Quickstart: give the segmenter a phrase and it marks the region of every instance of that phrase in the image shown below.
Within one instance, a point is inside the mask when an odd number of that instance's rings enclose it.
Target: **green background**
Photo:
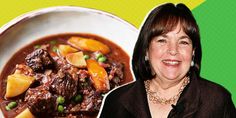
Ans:
[[[192,10],[195,17],[198,23],[200,28],[202,47],[203,52],[202,65],[201,76],[209,80],[213,81],[222,85],[230,91],[233,97],[234,104],[236,105],[236,81],[235,83],[236,75],[236,63],[234,62],[236,57],[236,22],[236,15],[235,11],[236,5],[233,0],[222,1],[220,0],[207,0]],[[159,1],[149,0],[11,0],[5,1],[1,0],[0,7],[0,27],[11,20],[20,15],[36,9],[48,7],[53,6],[70,5],[91,8],[93,8],[111,13],[129,22],[135,26],[135,27],[139,28],[143,20],[146,15],[151,9],[157,5],[165,1],[174,2],[182,0],[157,0]]]
[[[200,29],[201,37],[201,41],[203,53],[202,64],[201,76],[205,78],[213,81],[222,85],[230,91],[233,97],[234,104],[236,105],[236,61],[236,32],[236,15],[235,11],[236,5],[234,0],[228,0],[226,2],[219,0],[206,0],[205,2],[193,10],[193,13],[199,25]]]

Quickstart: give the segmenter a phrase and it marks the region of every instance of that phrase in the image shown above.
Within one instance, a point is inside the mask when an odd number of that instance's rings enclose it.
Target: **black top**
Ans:
[[[173,107],[168,116],[168,118],[236,118],[236,110],[231,98],[231,95],[226,89],[219,85],[204,79],[200,78],[195,78],[190,80],[190,82],[185,88],[178,101],[176,105],[171,105]],[[102,109],[101,114],[100,112],[99,117],[104,118],[151,118],[151,114],[148,105],[147,97],[143,81],[138,80],[132,83],[121,87],[113,91],[105,98],[105,102]]]

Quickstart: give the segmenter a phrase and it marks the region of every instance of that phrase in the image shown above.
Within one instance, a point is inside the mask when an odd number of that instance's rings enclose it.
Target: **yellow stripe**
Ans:
[[[200,5],[204,2],[206,1],[204,0],[174,0],[171,2],[176,3],[184,3],[186,5],[192,10]],[[164,0],[166,1],[168,0],[166,0]],[[168,2],[169,2],[170,1],[168,1]]]

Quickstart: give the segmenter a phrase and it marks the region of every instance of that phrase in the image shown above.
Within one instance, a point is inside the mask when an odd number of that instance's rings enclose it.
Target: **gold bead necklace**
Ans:
[[[151,90],[150,89],[150,80],[148,80],[144,81],[145,87],[149,100],[155,104],[159,104],[158,103],[166,105],[167,104],[174,104],[180,96],[184,89],[188,84],[190,82],[189,77],[185,77],[187,78],[184,78],[184,83],[183,81],[182,85],[179,90],[178,94],[177,94],[170,98],[169,99],[163,98],[159,96],[158,97],[158,93]]]

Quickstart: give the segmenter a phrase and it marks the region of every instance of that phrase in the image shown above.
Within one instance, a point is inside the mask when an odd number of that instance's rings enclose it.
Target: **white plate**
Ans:
[[[5,25],[0,29],[0,72],[1,72],[6,62],[10,59],[13,54],[26,45],[32,42],[37,39],[54,34],[65,33],[90,33],[98,35],[109,39],[117,44],[123,48],[128,54],[131,57],[134,46],[137,39],[138,34],[138,30],[133,26],[125,21],[115,16],[105,12],[97,10],[85,8],[68,6],[61,6],[57,7],[53,7],[44,9],[36,10],[18,17],[14,19]]]

